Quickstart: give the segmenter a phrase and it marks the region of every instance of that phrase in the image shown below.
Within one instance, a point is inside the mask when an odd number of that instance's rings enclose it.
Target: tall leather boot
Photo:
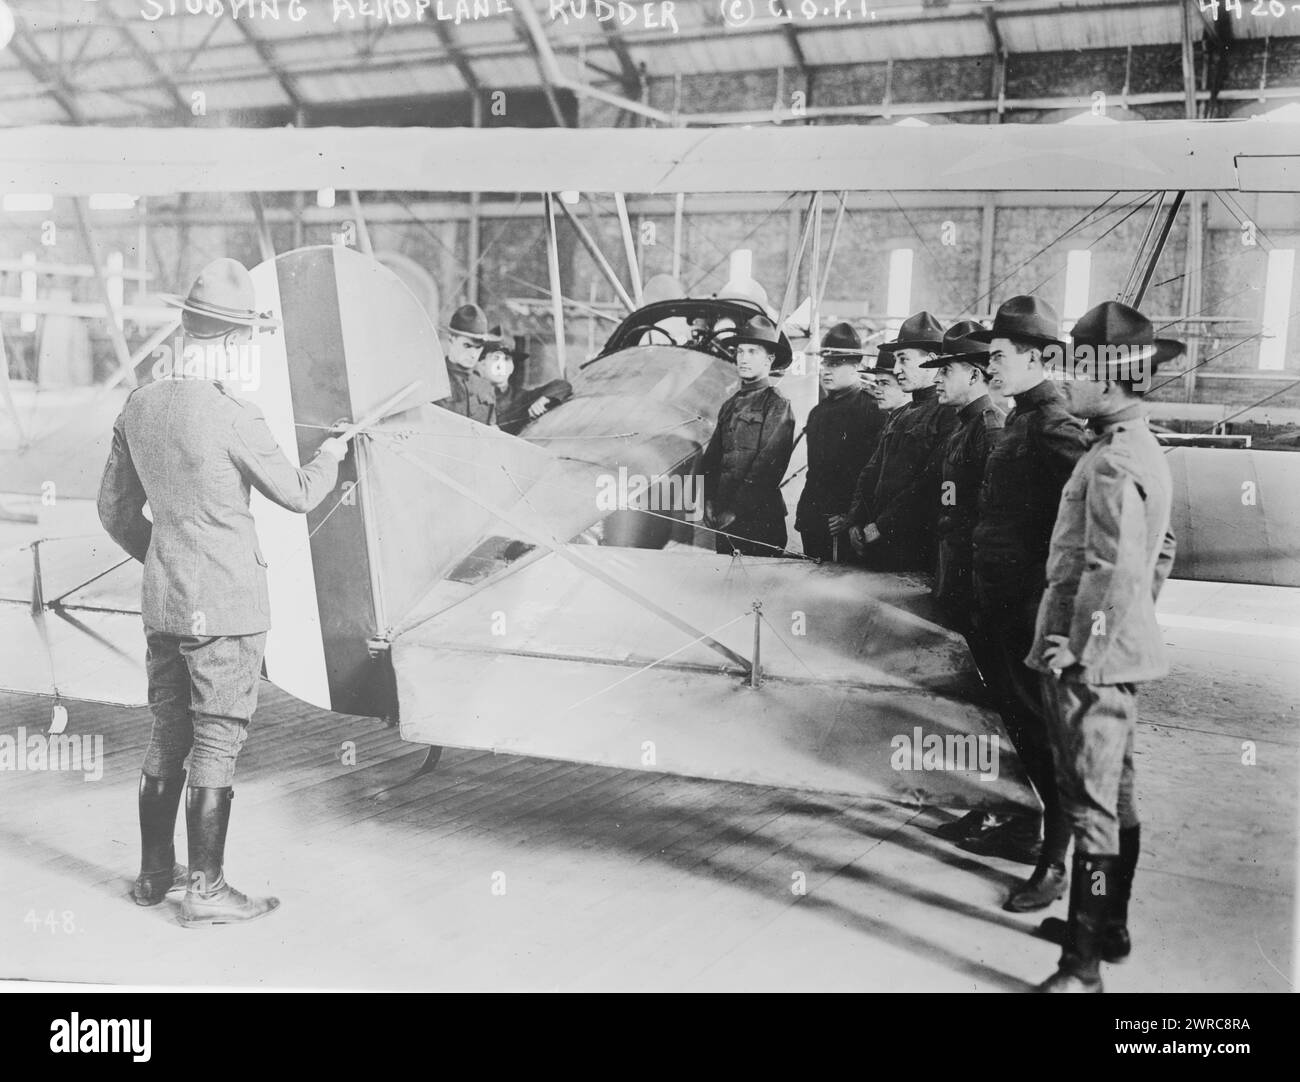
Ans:
[[[1101,956],[1104,962],[1119,963],[1125,961],[1131,952],[1131,941],[1127,926],[1128,907],[1134,875],[1140,851],[1140,825],[1119,830],[1119,857],[1118,880],[1113,908],[1109,915],[1102,939]],[[1041,922],[1034,935],[1058,945],[1064,945],[1068,931],[1066,921],[1050,916]]]
[[[189,883],[178,920],[184,927],[193,927],[248,922],[278,909],[279,899],[274,897],[250,898],[231,886],[224,877],[224,851],[233,790],[229,787],[212,788],[190,786],[187,794],[186,811],[189,846]]]
[[[1048,993],[1073,992],[1100,993],[1104,990],[1100,975],[1101,947],[1107,921],[1119,889],[1119,857],[1113,854],[1101,855],[1081,854],[1076,851],[1072,868],[1068,929],[1057,972],[1036,987],[1035,992]]]
[[[140,872],[132,888],[132,898],[139,906],[156,906],[162,902],[166,894],[173,890],[186,888],[187,876],[185,867],[175,862],[174,836],[180,798],[185,788],[186,776],[183,772],[178,778],[169,779],[154,777],[142,771],[138,791],[138,809],[141,839],[141,857]]]
[[[1128,958],[1132,948],[1131,941],[1127,926],[1128,908],[1136,868],[1140,851],[1140,824],[1119,830],[1118,888],[1105,930],[1103,945],[1103,955],[1106,961],[1119,962]]]

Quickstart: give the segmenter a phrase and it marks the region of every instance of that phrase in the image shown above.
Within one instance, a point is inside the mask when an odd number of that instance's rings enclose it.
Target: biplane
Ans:
[[[252,271],[261,305],[282,320],[282,332],[262,340],[262,382],[253,394],[285,451],[305,462],[339,419],[366,420],[330,499],[308,516],[292,516],[254,497],[274,612],[265,673],[279,687],[319,708],[396,720],[404,739],[438,748],[456,746],[959,807],[1005,808],[1035,803],[960,636],[944,624],[919,577],[820,565],[800,557],[749,560],[678,542],[687,524],[639,507],[640,529],[598,531],[611,517],[595,495],[611,472],[670,480],[689,471],[736,379],[732,358],[712,340],[685,341],[663,326],[744,317],[758,302],[717,296],[642,303],[640,282],[614,283],[628,310],[601,350],[569,370],[574,396],[510,436],[430,405],[447,392],[441,347],[429,316],[394,274],[369,256],[339,244],[273,254]],[[1142,125],[712,130],[104,130],[49,128],[9,131],[0,153],[4,190],[157,194],[187,191],[392,190],[501,190],[542,192],[558,356],[566,356],[556,236],[558,192],[808,192],[810,214],[778,316],[788,326],[798,264],[810,260],[809,340],[818,341],[820,289],[835,248],[820,250],[824,196],[857,191],[1054,191],[1158,194],[1125,299],[1140,304],[1185,192],[1300,192],[1300,125],[1156,120]],[[0,687],[62,698],[144,703],[138,569],[101,536],[33,542],[0,566]],[[1278,452],[1179,446],[1168,450],[1176,482],[1177,577],[1300,586],[1300,459]],[[999,772],[893,770],[892,742],[924,733],[958,747],[969,738],[1002,738]],[[374,410],[418,381],[420,394],[378,419]],[[1249,480],[1261,495],[1243,518],[1240,491]]]

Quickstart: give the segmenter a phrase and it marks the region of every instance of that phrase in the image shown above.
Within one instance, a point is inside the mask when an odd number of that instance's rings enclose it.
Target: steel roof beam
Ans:
[[[277,62],[268,43],[253,32],[247,20],[232,19],[231,21],[255,51],[262,62],[275,79],[291,105],[298,112],[304,112],[307,107],[292,77]]]

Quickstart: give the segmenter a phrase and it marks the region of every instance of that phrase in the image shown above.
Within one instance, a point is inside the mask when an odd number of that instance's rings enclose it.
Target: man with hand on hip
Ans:
[[[1158,365],[1181,354],[1182,342],[1156,338],[1151,322],[1131,307],[1111,301],[1082,315],[1073,330],[1073,361],[1059,386],[1069,412],[1088,421],[1095,440],[1075,467],[1063,491],[1046,569],[1047,582],[1026,664],[1041,673],[1050,717],[1058,790],[1075,842],[1068,922],[1044,921],[1039,932],[1063,945],[1058,971],[1036,989],[1042,992],[1102,992],[1099,961],[1120,961],[1131,952],[1126,916],[1139,849],[1140,828],[1135,802],[1133,761],[1137,684],[1167,675],[1170,668],[1154,606],[1173,565],[1175,542],[1170,529],[1172,481],[1165,455],[1147,424],[1142,398]]]

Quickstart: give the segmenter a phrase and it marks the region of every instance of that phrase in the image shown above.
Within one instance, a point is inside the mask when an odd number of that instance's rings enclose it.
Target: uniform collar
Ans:
[[[839,401],[854,396],[855,394],[862,393],[862,389],[860,385],[849,385],[827,393],[826,401]]]
[[[763,377],[758,379],[750,381],[746,381],[742,380],[740,387],[737,393],[742,394],[750,394],[761,390],[770,386],[770,377]]]
[[[1089,420],[1089,427],[1099,435],[1107,433],[1123,424],[1138,420],[1145,420],[1145,411],[1142,402],[1136,402],[1121,410],[1103,417],[1094,417]]]
[[[937,398],[938,388],[936,384],[932,384],[927,387],[912,392],[912,405],[920,405]]]
[[[992,408],[990,395],[984,394],[961,408],[957,414],[963,422],[983,413],[986,410]]]
[[[1043,405],[1061,400],[1061,395],[1051,380],[1045,379],[1042,382],[1025,391],[1013,396],[1018,412],[1036,409]]]

